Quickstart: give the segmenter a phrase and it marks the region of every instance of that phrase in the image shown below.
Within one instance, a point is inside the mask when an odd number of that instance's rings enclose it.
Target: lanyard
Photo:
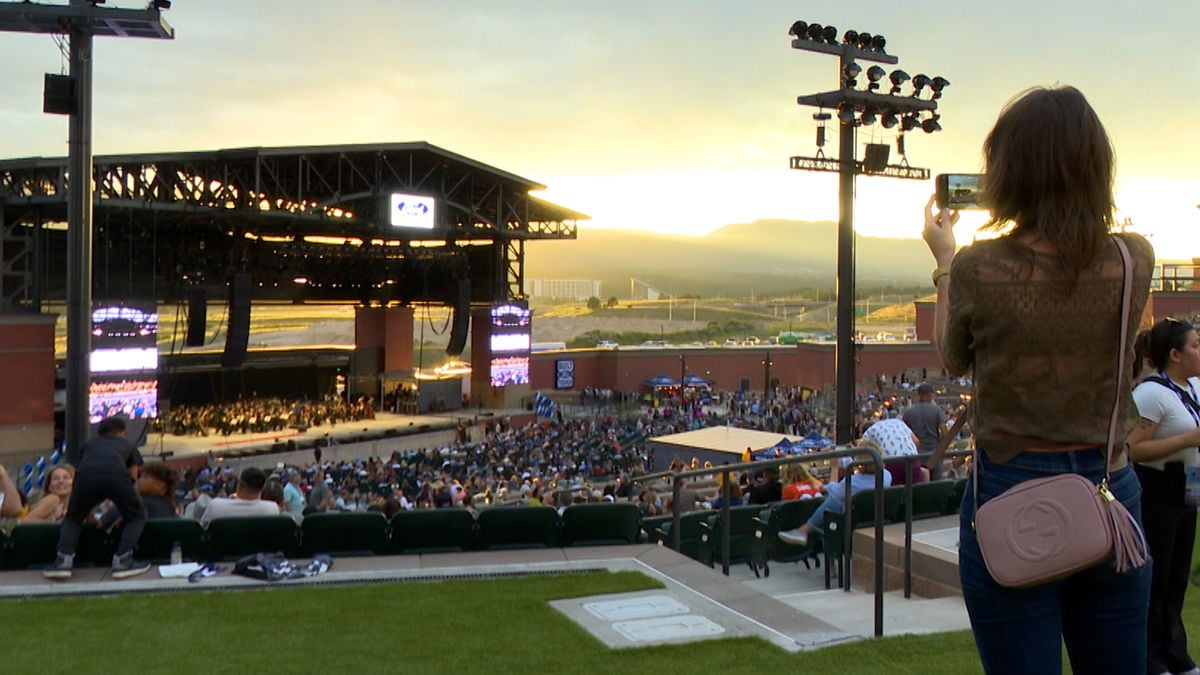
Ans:
[[[1197,427],[1200,427],[1200,404],[1197,403],[1197,395],[1189,377],[1188,386],[1190,393],[1185,391],[1161,370],[1157,374],[1156,381],[1170,389],[1177,395],[1191,416]]]

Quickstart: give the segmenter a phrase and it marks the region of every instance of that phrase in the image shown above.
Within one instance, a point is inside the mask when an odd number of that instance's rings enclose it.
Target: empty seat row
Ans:
[[[398,512],[389,520],[379,513],[365,512],[311,514],[299,526],[288,516],[259,516],[215,519],[205,528],[191,519],[149,519],[134,554],[137,558],[160,564],[169,562],[172,550],[178,543],[186,560],[221,562],[260,552],[280,552],[289,557],[309,557],[321,553],[339,556],[405,554],[517,548],[557,547],[637,543],[640,531],[640,511],[633,503],[572,504],[560,515],[554,508],[542,506],[495,507],[475,515],[466,509],[437,509]],[[42,568],[54,560],[60,526],[56,523],[21,524],[0,540],[0,567],[7,569]],[[76,566],[109,566],[118,534],[85,527],[76,552]]]

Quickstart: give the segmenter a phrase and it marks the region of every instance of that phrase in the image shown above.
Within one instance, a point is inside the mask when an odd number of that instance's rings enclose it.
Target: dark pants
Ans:
[[[61,525],[60,536],[57,548],[58,552],[69,555],[74,554],[85,520],[94,508],[106,499],[112,500],[121,516],[124,523],[116,549],[119,556],[133,551],[143,531],[146,519],[145,510],[141,500],[128,473],[90,472],[82,465],[76,476],[66,515]]]
[[[1154,560],[1148,628],[1148,659],[1147,672],[1156,675],[1164,672],[1179,673],[1195,668],[1195,664],[1188,654],[1186,632],[1181,616],[1187,587],[1196,528],[1196,512],[1183,505],[1183,478],[1151,467],[1135,465],[1143,491],[1143,516],[1147,541]]]

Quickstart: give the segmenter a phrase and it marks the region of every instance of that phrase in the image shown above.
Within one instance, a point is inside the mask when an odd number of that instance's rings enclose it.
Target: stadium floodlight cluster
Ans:
[[[941,130],[940,117],[936,112],[937,102],[951,82],[943,76],[929,76],[924,73],[912,76],[900,68],[889,71],[879,65],[872,65],[864,71],[858,62],[863,61],[896,65],[899,59],[885,51],[887,41],[882,35],[852,30],[844,32],[839,43],[837,27],[812,22],[796,21],[790,26],[789,35],[793,36],[792,48],[840,56],[840,88],[835,91],[799,97],[798,103],[837,111],[839,119],[844,125],[869,126],[878,123],[885,129],[899,128],[902,133],[918,129],[931,133]],[[864,83],[860,89],[860,77]]]

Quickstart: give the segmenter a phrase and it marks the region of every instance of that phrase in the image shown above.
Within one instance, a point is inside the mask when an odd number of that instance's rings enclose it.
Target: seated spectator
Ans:
[[[730,507],[739,506],[744,503],[742,488],[736,478],[730,481],[729,488],[729,492],[730,498],[729,503]],[[712,502],[712,508],[717,509],[722,508],[724,497],[724,478],[725,474],[717,474],[717,489],[716,496]]]
[[[242,471],[234,496],[230,498],[220,497],[212,499],[201,517],[201,523],[205,525],[218,518],[244,516],[279,515],[279,508],[277,503],[260,499],[268,477],[262,469],[250,466]]]
[[[167,462],[153,462],[143,466],[141,473],[136,483],[137,490],[142,499],[148,518],[178,518],[175,501],[175,494],[179,479],[179,472]]]
[[[845,495],[845,483],[837,479],[836,468],[826,489],[827,497],[816,509],[808,521],[796,529],[779,532],[778,537],[787,543],[802,546],[807,545],[809,536],[814,530],[820,532],[824,522],[824,514],[828,510],[838,513],[844,513],[846,500],[865,490],[873,490],[875,486],[874,466],[869,463],[864,465],[860,465],[850,479],[850,496]],[[891,486],[891,475],[885,470],[882,475],[884,487]],[[848,464],[850,458],[842,458],[842,462]],[[871,443],[870,441],[862,441],[860,445]]]
[[[24,508],[18,490],[3,465],[0,465],[0,517],[20,517]]]
[[[74,467],[65,464],[54,467],[47,475],[44,482],[42,496],[30,509],[28,514],[23,518],[21,522],[61,522],[65,516],[74,484],[75,472]]]
[[[189,494],[189,501],[184,510],[184,518],[192,519],[197,521],[201,520],[204,512],[211,501],[213,488],[211,483],[204,483],[194,487]]]
[[[807,499],[820,496],[823,484],[820,480],[813,476],[807,467],[803,463],[785,465],[782,469],[783,477],[786,484],[783,490],[783,500]]]
[[[906,478],[906,462],[886,462],[887,458],[909,456],[918,454],[918,437],[901,419],[893,418],[878,421],[868,427],[863,434],[863,440],[873,443],[879,449],[885,460],[885,468],[891,476],[891,485],[904,485]],[[913,484],[928,481],[928,471],[918,463],[913,462]]]
[[[783,486],[779,479],[779,468],[771,467],[763,470],[750,489],[747,504],[767,504],[782,500]]]
[[[272,502],[276,504],[281,514],[286,510],[285,496],[283,482],[278,478],[273,476],[268,479],[260,495],[261,500]]]

